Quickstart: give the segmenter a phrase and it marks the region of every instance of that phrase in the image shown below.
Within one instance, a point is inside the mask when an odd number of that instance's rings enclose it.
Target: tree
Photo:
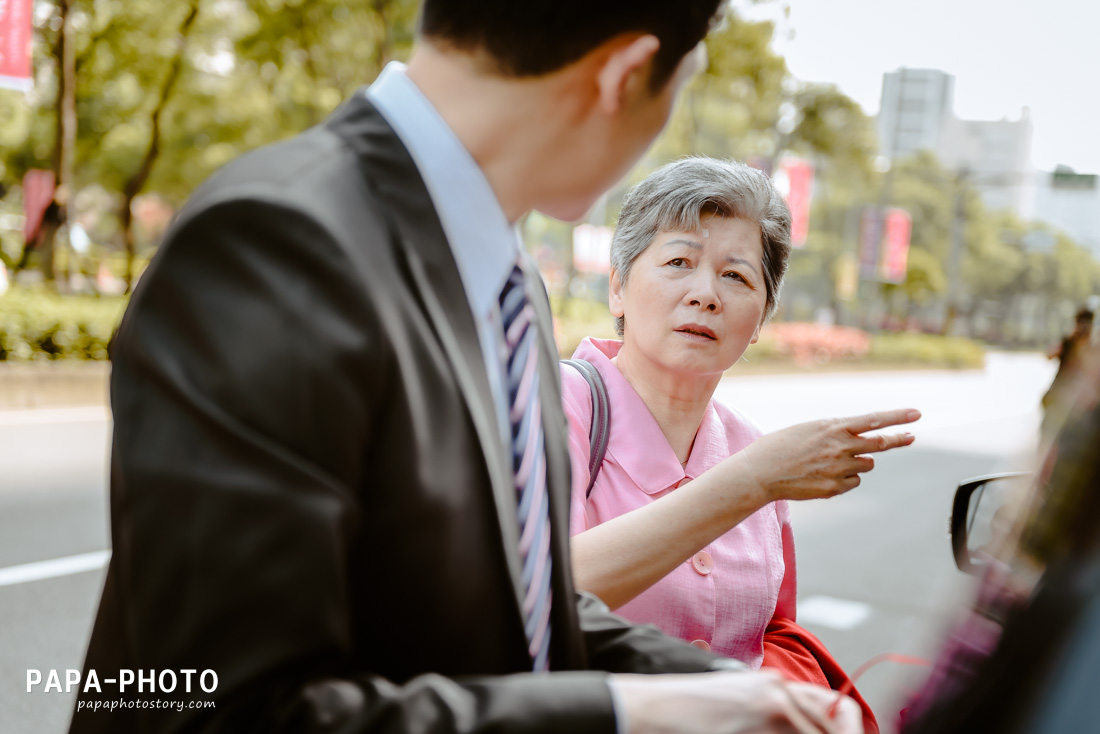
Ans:
[[[877,152],[877,142],[873,124],[856,102],[839,91],[834,85],[820,84],[802,85],[793,96],[792,102],[797,112],[797,122],[790,134],[788,146],[791,150],[827,162],[829,170],[849,179],[856,176],[860,185],[868,185],[872,171],[872,164]]]
[[[895,162],[896,169],[893,187],[893,195],[889,205],[901,207],[909,213],[912,221],[908,271],[905,281],[898,287],[911,306],[927,305],[934,297],[945,297],[948,291],[953,201],[953,182],[951,176],[931,153],[920,153],[913,157]]]
[[[778,150],[775,127],[784,97],[784,85],[790,78],[784,59],[773,51],[770,45],[774,29],[772,23],[747,21],[730,9],[719,27],[706,38],[708,61],[706,69],[695,77],[681,96],[667,128],[656,142],[645,166],[649,171],[665,162],[689,153],[744,159],[754,155],[773,156]]]
[[[97,186],[115,198],[117,216],[97,218],[97,239],[114,239],[131,259],[142,243],[135,241],[131,211],[134,198],[143,191],[153,191],[175,205],[183,201],[197,184],[218,167],[247,150],[285,138],[319,121],[359,86],[374,77],[386,61],[404,56],[411,46],[417,3],[413,0],[381,0],[351,4],[330,0],[194,0],[166,5],[155,0],[38,0],[35,51],[37,75],[35,92],[28,98],[0,94],[0,182],[15,187],[29,168],[53,166],[61,138],[56,133],[61,75],[57,74],[60,13],[65,7],[71,16],[76,128],[72,178],[74,191]]]
[[[161,118],[178,82],[183,66],[187,39],[193,29],[199,13],[199,0],[191,0],[174,42],[167,70],[149,120],[150,128],[148,144],[137,168],[122,186],[122,200],[119,210],[124,248],[126,253],[125,286],[128,294],[132,287],[134,271],[133,201],[146,184],[159,154],[162,140]]]

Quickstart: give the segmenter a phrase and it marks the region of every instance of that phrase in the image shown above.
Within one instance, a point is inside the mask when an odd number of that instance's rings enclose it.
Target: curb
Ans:
[[[44,362],[22,363],[0,362],[0,410],[20,410],[44,408],[90,406],[107,406],[110,362]]]

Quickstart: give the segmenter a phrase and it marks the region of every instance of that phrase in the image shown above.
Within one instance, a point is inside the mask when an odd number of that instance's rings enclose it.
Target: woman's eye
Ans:
[[[680,267],[686,264],[684,258],[675,258],[671,260],[666,264],[676,267]]]
[[[736,272],[730,272],[726,273],[726,277],[736,280],[742,281],[747,283],[747,280],[740,274]]]

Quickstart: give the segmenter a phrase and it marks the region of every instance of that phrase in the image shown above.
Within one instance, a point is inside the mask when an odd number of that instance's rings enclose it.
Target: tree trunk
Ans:
[[[63,273],[57,270],[57,251],[65,246],[56,237],[61,225],[68,221],[68,210],[71,203],[73,184],[73,167],[77,122],[75,106],[75,47],[72,24],[72,0],[58,0],[58,9],[61,22],[54,54],[58,65],[58,91],[55,108],[56,113],[55,144],[53,165],[56,185],[54,201],[57,207],[59,221],[55,223],[43,222],[38,246],[42,255],[41,265],[46,282],[56,282],[58,275],[62,277],[62,289],[68,288],[68,264]]]
[[[392,41],[389,20],[387,16],[391,0],[375,0],[373,7],[378,18],[381,30],[381,36],[375,50],[375,59],[376,67],[379,72],[393,57]]]
[[[123,187],[123,201],[118,214],[122,228],[122,237],[126,255],[125,287],[127,295],[131,292],[134,273],[135,247],[133,228],[132,203],[147,182],[160,151],[161,135],[161,118],[181,73],[187,38],[193,27],[199,13],[199,0],[192,0],[189,11],[181,25],[177,38],[177,47],[160,92],[159,98],[151,116],[151,132],[149,144],[141,163],[135,172]]]

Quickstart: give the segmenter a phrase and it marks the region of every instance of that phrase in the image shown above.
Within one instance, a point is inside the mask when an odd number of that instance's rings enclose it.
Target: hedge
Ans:
[[[87,360],[107,360],[109,341],[126,305],[126,297],[61,296],[43,289],[14,288],[0,298],[0,361],[76,359]],[[966,339],[914,333],[882,333],[869,336],[857,330],[797,323],[774,323],[765,329],[758,344],[751,346],[746,354],[751,361],[808,363],[845,362],[966,368],[983,366],[985,350],[981,344]],[[580,299],[572,299],[565,303],[554,302],[557,315],[555,330],[563,356],[569,356],[584,336],[614,337],[614,326],[606,306]]]
[[[108,360],[108,344],[125,307],[126,297],[62,296],[43,289],[29,289],[16,287],[0,297],[0,361],[49,360],[65,359]]]
[[[836,363],[955,368],[979,368],[984,365],[985,349],[982,344],[968,339],[919,333],[894,333],[884,332],[872,335],[852,328],[796,323],[776,323],[765,328],[758,343],[746,351],[746,358],[754,362],[792,363],[803,367]]]
[[[870,350],[867,356],[871,361],[891,363],[911,363],[952,368],[975,368],[984,366],[985,348],[980,343],[962,337],[948,337],[919,333],[881,333],[872,337]]]

